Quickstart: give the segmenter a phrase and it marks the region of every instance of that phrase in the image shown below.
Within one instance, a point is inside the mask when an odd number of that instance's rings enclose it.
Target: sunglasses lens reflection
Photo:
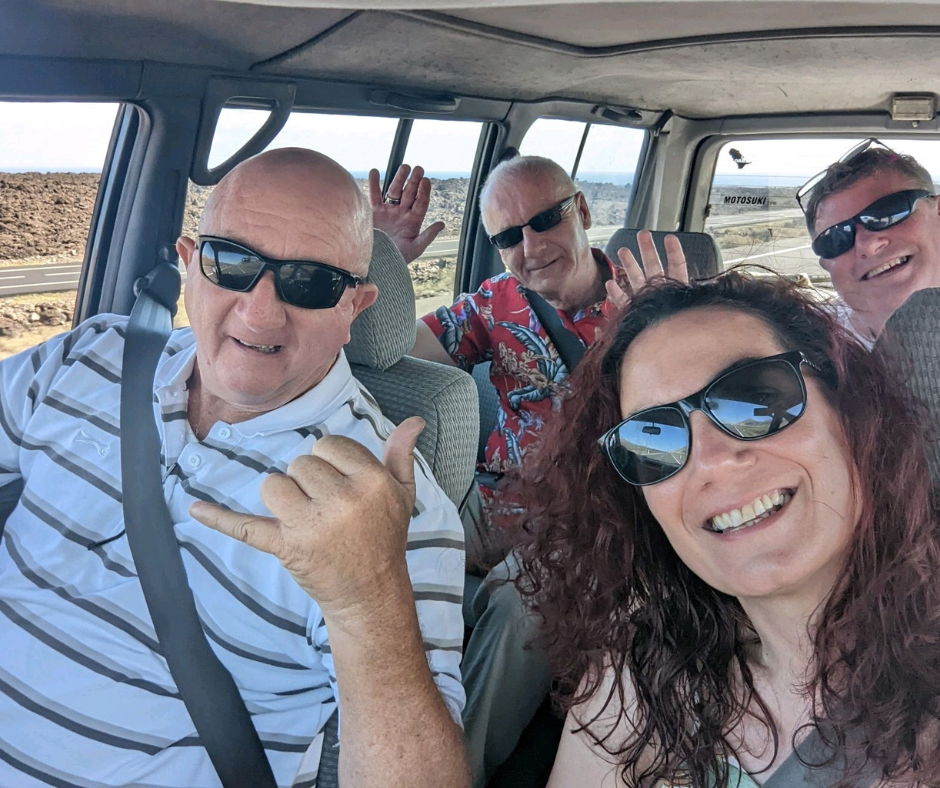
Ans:
[[[348,279],[339,272],[326,265],[314,262],[286,262],[276,264],[276,292],[285,303],[307,309],[324,309],[334,307],[340,300],[345,290]],[[200,264],[203,272],[210,281],[225,289],[240,292],[248,292],[254,287],[267,263],[251,251],[223,241],[214,241],[203,240],[200,249]]]
[[[345,288],[343,278],[337,273],[324,268],[299,263],[279,267],[278,274],[281,292],[286,302],[305,308],[329,308],[336,305]]]
[[[704,412],[727,433],[742,440],[753,440],[769,436],[792,424],[804,411],[806,403],[805,394],[800,375],[794,366],[786,360],[777,358],[754,364],[720,377],[706,389],[703,407]],[[617,472],[629,483],[641,486],[663,481],[678,472],[687,461],[690,447],[689,423],[677,405],[667,405],[642,412],[622,423],[607,437],[605,448],[607,455]]]
[[[608,453],[614,466],[623,477],[632,484],[643,485],[663,480],[680,469],[686,461],[689,447],[689,432],[684,418],[678,408],[664,407],[644,412],[622,424],[608,444]]]
[[[799,377],[793,367],[784,360],[773,360],[741,370],[740,374],[732,373],[721,379],[709,390],[705,403],[713,416],[729,432],[742,439],[753,439],[767,436],[787,426],[802,414],[805,402]]]
[[[210,281],[224,288],[243,292],[249,290],[263,265],[261,260],[244,250],[212,242],[203,242],[201,250],[201,264],[203,272]]]

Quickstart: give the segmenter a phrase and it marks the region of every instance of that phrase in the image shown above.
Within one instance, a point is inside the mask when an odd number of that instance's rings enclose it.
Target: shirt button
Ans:
[[[230,438],[232,434],[232,430],[228,427],[223,427],[219,429],[218,434],[221,439],[226,440]]]
[[[197,468],[201,464],[201,460],[199,456],[194,454],[188,455],[187,461],[188,465],[193,468]]]

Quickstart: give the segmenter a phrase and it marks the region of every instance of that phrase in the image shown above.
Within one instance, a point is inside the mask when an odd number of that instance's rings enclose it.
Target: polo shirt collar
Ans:
[[[285,405],[251,419],[231,425],[232,430],[244,437],[257,437],[296,429],[324,421],[348,400],[356,395],[358,389],[344,352],[340,351],[338,358],[324,378],[314,387]],[[155,393],[161,404],[177,400],[185,403],[187,383],[192,374],[196,357],[196,344],[190,328],[175,330],[159,361],[155,378],[158,382]]]

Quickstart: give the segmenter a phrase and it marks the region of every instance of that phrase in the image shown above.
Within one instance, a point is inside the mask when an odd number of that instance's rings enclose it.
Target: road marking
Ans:
[[[69,268],[81,270],[83,263],[61,264],[50,263],[50,264],[34,266],[8,266],[0,267],[0,276],[4,270],[27,271],[44,271],[51,267],[58,268]]]
[[[27,277],[24,275],[11,275],[9,276],[0,276],[0,280],[13,279],[24,279]]]
[[[46,278],[59,277],[63,277],[68,276],[75,277],[76,272],[64,272],[60,273],[54,272],[49,272],[46,274]]]
[[[24,293],[29,293],[33,291],[25,290],[25,292],[22,285],[0,285],[0,290],[18,290]]]
[[[807,245],[782,249],[775,251],[760,254],[756,255],[752,255],[727,261],[724,261],[725,265],[729,265],[741,262],[748,261],[770,256],[781,256],[793,251],[811,248],[810,244]]]

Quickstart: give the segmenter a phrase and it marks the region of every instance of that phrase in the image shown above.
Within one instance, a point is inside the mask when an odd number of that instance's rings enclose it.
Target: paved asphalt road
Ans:
[[[19,294],[72,290],[77,289],[81,268],[81,262],[66,264],[35,265],[16,267],[0,267],[0,297]],[[805,243],[797,241],[780,241],[777,245],[778,251],[772,251],[762,246],[747,250],[739,250],[742,256],[773,266],[777,270],[792,272],[807,270],[807,265],[815,265],[815,258]],[[798,209],[768,212],[746,216],[718,216],[709,220],[709,228],[758,224],[778,219],[795,218],[801,215]],[[435,241],[421,258],[445,257],[457,254],[458,239]],[[619,226],[602,226],[589,229],[588,236],[593,243],[603,245]],[[737,250],[730,250],[734,256],[725,253],[726,264],[740,261]]]

